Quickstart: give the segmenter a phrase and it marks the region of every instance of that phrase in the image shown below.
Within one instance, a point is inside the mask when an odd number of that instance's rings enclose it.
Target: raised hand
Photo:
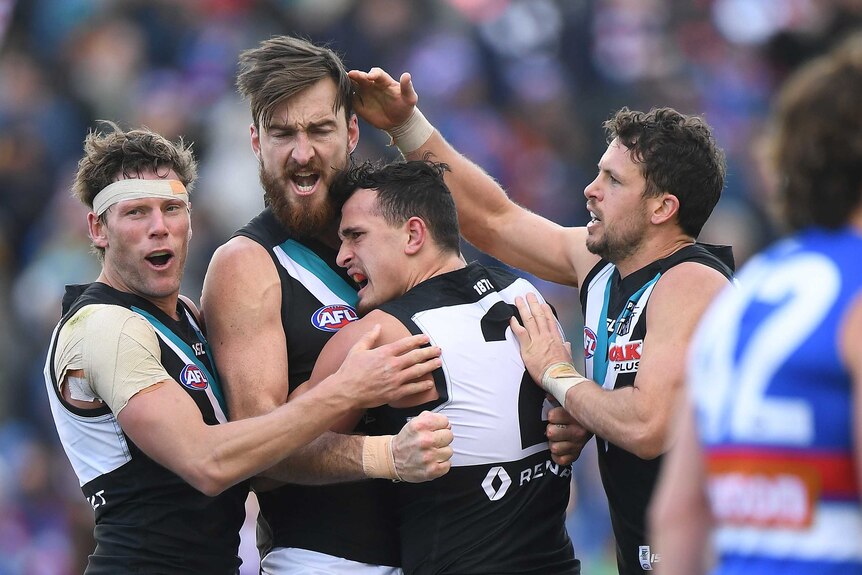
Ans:
[[[413,483],[428,481],[441,476],[449,471],[451,464],[450,460],[453,454],[451,444],[453,436],[447,417],[441,414],[426,411],[409,421],[395,437],[392,442],[392,451],[397,471],[402,480]]]
[[[376,67],[367,72],[352,69],[348,74],[354,85],[353,107],[357,114],[374,127],[384,130],[389,130],[406,122],[411,116],[418,101],[418,96],[413,87],[410,74],[405,72],[400,76],[400,81],[396,81],[390,75],[380,68]]]

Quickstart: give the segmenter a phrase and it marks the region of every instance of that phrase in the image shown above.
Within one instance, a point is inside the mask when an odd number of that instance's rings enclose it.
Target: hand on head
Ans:
[[[381,68],[373,68],[367,72],[352,69],[348,74],[354,85],[353,105],[358,115],[374,127],[387,131],[405,123],[412,115],[418,100],[418,96],[413,87],[410,74],[405,72],[398,82]]]

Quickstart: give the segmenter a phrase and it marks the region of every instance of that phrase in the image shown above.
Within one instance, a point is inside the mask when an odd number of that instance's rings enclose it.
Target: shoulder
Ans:
[[[685,261],[674,266],[663,273],[654,288],[649,300],[648,319],[651,323],[667,321],[676,323],[683,322],[696,322],[719,292],[732,284],[724,274],[713,268],[695,261]]]
[[[344,340],[349,340],[351,345],[369,331],[376,325],[380,325],[381,332],[375,344],[377,346],[395,341],[410,334],[408,330],[401,321],[392,315],[379,309],[375,309],[356,321],[351,322],[339,330],[332,339],[338,338]]]
[[[238,236],[231,239],[216,250],[212,257],[205,276],[201,303],[206,316],[208,308],[216,304],[230,304],[260,296],[280,283],[278,273],[268,252],[262,245],[244,236]]]
[[[252,239],[244,236],[235,236],[214,251],[207,274],[213,271],[227,271],[234,270],[239,268],[245,270],[257,264],[267,264],[267,267],[271,266],[271,258],[264,246]]]

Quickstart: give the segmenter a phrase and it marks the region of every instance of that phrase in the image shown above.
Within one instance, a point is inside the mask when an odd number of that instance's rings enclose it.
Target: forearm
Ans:
[[[605,390],[594,382],[586,382],[569,389],[565,399],[566,410],[588,430],[597,436],[644,459],[652,459],[661,454],[665,446],[667,426],[663,424],[664,418],[654,410],[646,408],[640,397],[641,392],[635,387],[626,387],[614,390]],[[668,409],[672,402],[659,408]]]
[[[229,485],[267,470],[273,464],[302,449],[328,429],[336,420],[347,412],[348,405],[342,399],[329,397],[322,393],[310,393],[305,397],[279,407],[265,415],[232,422],[228,424],[211,428],[214,432],[209,458],[215,481]]]
[[[501,234],[502,229],[494,223],[495,218],[502,217],[512,206],[509,197],[500,185],[480,167],[456,150],[435,130],[429,139],[418,149],[404,155],[409,160],[420,160],[430,154],[429,159],[447,164],[452,171],[445,173],[445,180],[456,201],[462,235],[472,244],[483,251],[490,253],[500,249],[505,239]]]
[[[366,437],[359,435],[346,435],[327,431],[307,444],[296,449],[282,461],[262,472],[263,476],[283,482],[311,485],[325,484],[366,479],[362,463],[363,444]]]

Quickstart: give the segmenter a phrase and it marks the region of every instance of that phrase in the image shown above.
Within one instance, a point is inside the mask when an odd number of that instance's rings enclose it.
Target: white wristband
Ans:
[[[548,367],[543,373],[540,384],[543,389],[550,394],[564,407],[566,395],[569,389],[583,382],[588,380],[580,375],[571,363],[565,362],[558,362]]]
[[[394,143],[405,156],[409,153],[418,149],[430,138],[434,131],[433,125],[428,121],[417,107],[414,107],[413,113],[405,122],[391,129],[388,132],[392,140],[390,144]]]

